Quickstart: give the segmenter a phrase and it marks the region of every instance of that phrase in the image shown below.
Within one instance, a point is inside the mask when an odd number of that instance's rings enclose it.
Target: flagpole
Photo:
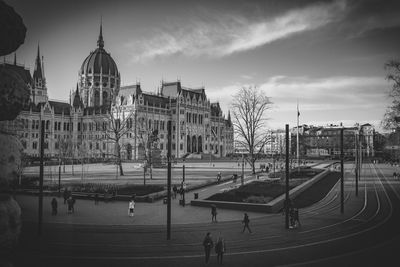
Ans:
[[[297,162],[298,170],[299,172],[300,164],[300,157],[299,150],[300,152],[299,145],[299,118],[300,114],[299,109],[298,98],[297,101]]]

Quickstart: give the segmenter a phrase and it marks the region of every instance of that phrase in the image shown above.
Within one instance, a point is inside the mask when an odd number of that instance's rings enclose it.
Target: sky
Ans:
[[[400,1],[344,0],[337,1],[311,0],[284,1],[280,0],[250,1],[220,0],[145,1],[101,0],[92,1],[24,0],[4,0],[20,14],[27,28],[25,43],[16,50],[17,61],[33,71],[38,43],[43,56],[49,97],[53,99],[68,101],[70,90],[76,87],[78,72],[84,59],[96,48],[101,18],[103,26],[104,47],[111,55],[117,64],[121,77],[121,85],[130,85],[140,81],[143,91],[155,92],[162,81],[175,81],[179,79],[183,86],[196,88],[204,86],[211,102],[219,102],[225,114],[229,111],[231,98],[242,86],[256,86],[265,92],[273,104],[267,115],[269,119],[268,126],[273,129],[282,129],[285,125],[296,126],[298,101],[300,111],[299,124],[324,125],[342,123],[349,126],[358,123],[371,123],[380,131],[380,122],[390,101],[388,95],[391,85],[385,78],[384,63],[392,59],[400,59]],[[14,57],[13,53],[5,58],[11,62]]]

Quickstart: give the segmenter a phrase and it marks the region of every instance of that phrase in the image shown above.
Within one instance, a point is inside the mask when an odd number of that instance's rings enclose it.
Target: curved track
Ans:
[[[284,217],[280,214],[268,215],[252,220],[250,224],[253,234],[241,233],[242,227],[240,220],[215,224],[197,224],[173,225],[171,240],[166,241],[166,230],[164,226],[98,226],[57,224],[46,226],[47,234],[38,239],[28,234],[24,235],[15,260],[18,266],[30,266],[34,263],[38,263],[42,266],[61,266],[65,265],[88,266],[185,266],[193,265],[202,266],[204,257],[201,242],[206,232],[212,232],[215,238],[220,231],[227,240],[227,251],[224,262],[226,266],[277,266],[281,265],[296,266],[339,266],[370,266],[383,265],[390,260],[390,249],[396,247],[400,234],[398,227],[400,220],[400,207],[399,182],[391,177],[392,169],[382,165],[365,164],[359,184],[359,194],[355,197],[354,179],[350,169],[346,172],[345,187],[345,213],[340,215],[340,187],[338,183],[326,197],[316,204],[301,211],[302,228],[292,230],[284,230]],[[25,231],[35,231],[35,225],[26,225]],[[216,260],[212,258],[212,265],[217,265]],[[383,259],[377,256],[384,255]]]

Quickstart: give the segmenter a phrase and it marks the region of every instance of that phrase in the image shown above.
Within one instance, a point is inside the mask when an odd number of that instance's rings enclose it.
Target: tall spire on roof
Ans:
[[[43,80],[43,76],[42,67],[40,56],[40,51],[39,42],[38,44],[37,53],[37,57],[36,57],[34,70],[33,77],[34,80],[37,81],[40,79]]]
[[[42,63],[41,61],[42,65],[42,77],[44,78],[45,77],[44,68],[44,57],[42,54]]]
[[[97,43],[97,44],[99,48],[103,48],[104,46],[104,42],[102,32],[102,18],[101,16],[100,28],[100,32],[99,37]]]
[[[14,65],[18,65],[17,64],[16,51],[15,53],[14,51]]]

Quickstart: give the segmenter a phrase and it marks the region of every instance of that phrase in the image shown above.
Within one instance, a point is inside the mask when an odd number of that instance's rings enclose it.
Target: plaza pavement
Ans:
[[[50,223],[84,224],[101,225],[166,225],[167,211],[167,205],[161,200],[151,203],[137,202],[135,208],[135,215],[133,218],[128,216],[128,202],[118,201],[109,202],[99,201],[99,205],[95,205],[93,200],[86,200],[80,199],[76,200],[75,209],[75,214],[67,214],[67,205],[63,204],[63,197],[56,198],[58,202],[58,213],[56,217],[51,215],[51,204],[52,197],[45,196],[43,200],[43,223]],[[235,184],[230,180],[214,185],[188,192],[184,195],[186,204],[184,207],[179,204],[180,195],[178,194],[176,199],[171,199],[171,224],[178,224],[205,223],[211,222],[211,212],[210,208],[202,207],[195,207],[190,205],[190,201],[194,199],[194,194],[197,193],[200,199],[205,199],[213,194],[225,191],[240,185],[240,180],[239,178]],[[23,220],[31,222],[37,222],[38,218],[38,196],[24,195],[17,195],[16,198],[22,208]],[[218,209],[217,219],[221,222],[228,221],[238,221],[239,224],[242,219],[244,212],[235,210],[223,209]],[[215,179],[214,175],[216,170],[230,168],[229,173],[233,171],[229,163],[217,163],[218,165],[211,168],[213,176],[208,179]],[[191,163],[187,168],[205,168],[209,167],[208,163]],[[250,218],[258,218],[267,216],[267,214],[252,212],[247,212]],[[248,168],[245,177],[244,183],[252,182],[257,177],[249,175]],[[322,163],[317,167],[324,167],[329,163]],[[262,173],[260,179],[266,178]]]

